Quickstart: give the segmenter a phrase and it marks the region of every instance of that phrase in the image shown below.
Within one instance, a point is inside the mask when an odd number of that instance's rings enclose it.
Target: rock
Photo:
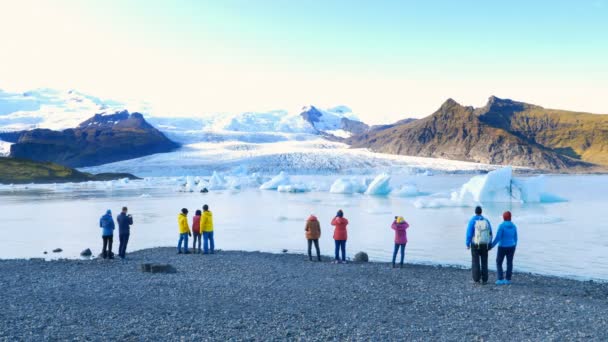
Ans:
[[[289,251],[287,249],[283,249],[282,252],[282,253],[286,253]]]
[[[143,263],[145,264],[141,264],[140,268],[142,272],[159,273],[176,273],[176,270],[172,265],[168,264],[161,264],[147,263]]]
[[[84,257],[88,257],[92,256],[92,251],[88,248],[84,250],[79,254]]]
[[[59,253],[63,251],[61,248],[57,248],[52,251],[54,253]]]
[[[207,193],[210,191],[206,188],[204,188],[199,192],[203,193]]]
[[[359,252],[355,255],[354,260],[354,262],[368,262],[369,260],[368,255],[364,252]]]
[[[45,254],[45,255],[49,253],[46,251],[44,251],[43,254]]]

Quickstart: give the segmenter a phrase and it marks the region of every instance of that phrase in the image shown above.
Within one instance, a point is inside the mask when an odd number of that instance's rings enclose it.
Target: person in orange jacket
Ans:
[[[332,220],[331,223],[335,228],[333,237],[335,241],[335,263],[346,263],[345,250],[346,243],[347,239],[347,231],[348,219],[344,218],[344,214],[342,210],[339,210],[336,215]],[[340,258],[340,250],[342,254],[341,259]]]
[[[307,242],[308,242],[308,251],[309,261],[313,261],[311,252],[312,244],[314,243],[316,251],[318,261],[322,261],[321,260],[319,245],[319,239],[321,234],[321,230],[319,221],[318,221],[317,217],[311,214],[306,223],[305,229]]]

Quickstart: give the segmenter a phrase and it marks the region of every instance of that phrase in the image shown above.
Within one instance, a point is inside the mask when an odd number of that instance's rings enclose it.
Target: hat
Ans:
[[[511,221],[511,219],[512,215],[510,211],[507,211],[503,213],[503,217],[504,221]]]
[[[337,214],[335,215],[338,217],[343,217],[343,212],[342,210],[338,210]]]

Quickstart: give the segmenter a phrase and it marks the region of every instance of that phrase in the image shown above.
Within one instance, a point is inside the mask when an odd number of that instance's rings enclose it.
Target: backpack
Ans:
[[[478,244],[491,244],[491,237],[490,228],[488,223],[486,219],[476,220],[474,227],[475,231],[474,232],[473,243]]]

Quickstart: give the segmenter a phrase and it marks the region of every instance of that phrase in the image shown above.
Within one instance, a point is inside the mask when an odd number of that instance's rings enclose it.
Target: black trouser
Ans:
[[[122,258],[124,258],[126,254],[126,251],[128,242],[130,235],[131,234],[120,234],[119,237],[119,256]]]
[[[200,253],[201,249],[201,233],[193,233],[193,251],[196,252],[197,248],[197,243],[198,245],[198,250]]]
[[[109,236],[102,236],[103,242],[102,257],[104,258],[111,257],[112,255],[112,250],[113,236],[111,235]]]
[[[472,266],[472,277],[475,282],[479,282],[480,280],[484,283],[488,281],[488,244],[471,244]]]
[[[503,268],[502,266],[505,256],[507,260],[506,280],[511,280],[513,267],[513,260],[516,246],[512,247],[499,247],[498,249],[496,261],[497,267],[497,272],[498,280],[503,280]]]
[[[321,261],[320,252],[319,243],[318,239],[308,239],[308,255],[310,260],[312,260],[312,255],[311,253],[312,245],[314,242],[314,244],[316,251],[318,261]]]

